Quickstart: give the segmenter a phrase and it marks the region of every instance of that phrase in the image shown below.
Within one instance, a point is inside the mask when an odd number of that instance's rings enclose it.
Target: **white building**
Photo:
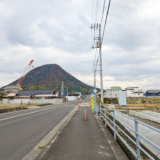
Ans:
[[[118,86],[114,86],[116,87],[111,87],[111,89],[106,89],[105,96],[107,98],[118,98],[118,94],[121,90],[122,92],[122,88]]]
[[[126,90],[127,96],[128,97],[143,97],[143,92],[140,88],[139,90],[139,87],[128,87],[124,90]]]

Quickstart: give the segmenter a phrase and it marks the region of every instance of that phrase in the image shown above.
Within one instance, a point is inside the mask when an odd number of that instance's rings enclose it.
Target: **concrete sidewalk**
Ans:
[[[51,146],[42,159],[43,160],[117,160],[117,159],[112,150],[105,136],[105,135],[90,108],[91,107],[86,107],[81,105],[81,106],[73,116],[71,119],[59,135],[55,141]],[[84,120],[84,113],[85,109],[87,112],[87,120]]]

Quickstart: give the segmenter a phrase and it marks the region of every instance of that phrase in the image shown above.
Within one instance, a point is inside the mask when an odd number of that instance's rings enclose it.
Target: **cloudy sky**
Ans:
[[[91,47],[93,44],[93,40],[91,31],[89,27],[93,22],[101,20],[103,0],[48,0],[0,0],[0,87],[5,85],[20,77],[29,61],[34,58],[34,66],[37,67],[46,64],[57,64],[77,78],[90,85],[93,85],[93,63],[94,55]],[[102,51],[103,63],[103,69],[104,89],[108,88],[112,86],[122,86],[122,88],[129,86],[138,86],[144,90],[151,89],[160,89],[160,85],[159,81],[160,77],[160,0],[128,0],[112,0],[104,38]],[[100,86],[99,81],[99,73],[97,70],[97,86]],[[97,1],[100,7],[99,8],[96,16],[96,8],[95,8]],[[106,4],[108,4],[108,0],[106,0]],[[106,13],[107,6],[105,10]]]

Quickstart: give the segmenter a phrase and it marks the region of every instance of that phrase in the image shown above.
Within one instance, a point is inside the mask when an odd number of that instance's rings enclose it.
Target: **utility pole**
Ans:
[[[94,87],[96,90],[96,69],[94,72]]]
[[[64,93],[64,84],[62,80],[61,91],[61,95],[65,94]]]
[[[92,26],[92,23],[90,28],[92,28],[90,29],[94,28],[94,30],[99,28],[99,37],[94,37],[94,40],[98,40],[96,46],[96,47],[93,46],[92,48],[99,48],[100,63],[100,77],[101,91],[101,102],[103,103],[104,102],[103,97],[103,81],[102,66],[102,56],[101,49],[102,45],[101,38],[101,25],[95,24]],[[94,75],[94,85],[96,89],[96,70],[95,68]]]
[[[68,86],[67,88],[67,97],[68,95]]]
[[[101,100],[102,104],[104,100],[103,97],[103,80],[102,67],[102,59],[101,46],[101,26],[99,23],[99,48],[100,62],[100,74],[101,88]]]

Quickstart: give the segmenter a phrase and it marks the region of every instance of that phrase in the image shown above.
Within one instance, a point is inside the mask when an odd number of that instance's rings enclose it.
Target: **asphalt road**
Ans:
[[[72,102],[68,102],[61,104],[45,106],[42,107],[37,109],[28,109],[20,111],[1,114],[0,115],[0,160],[20,160],[33,149],[35,145],[36,145],[54,128],[71,110],[77,105],[78,101],[74,101]],[[79,100],[82,101],[84,100]]]

